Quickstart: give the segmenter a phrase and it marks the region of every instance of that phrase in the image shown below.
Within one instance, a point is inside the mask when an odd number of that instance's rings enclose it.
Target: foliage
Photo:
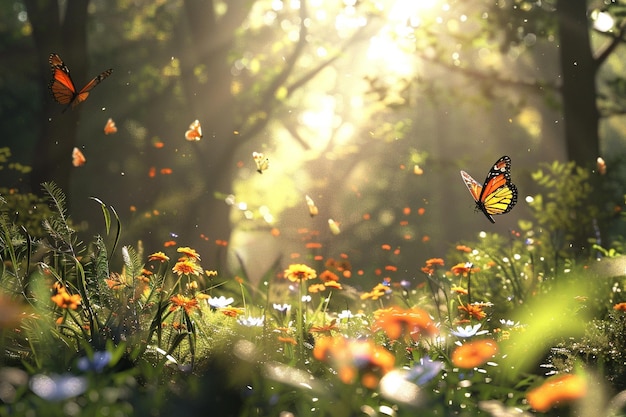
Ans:
[[[276,415],[287,411],[298,415],[343,416],[366,410],[382,413],[392,409],[397,416],[477,415],[515,408],[531,416],[531,408],[552,415],[551,406],[573,401],[575,412],[591,407],[605,407],[596,396],[584,395],[599,380],[608,381],[607,394],[624,388],[623,350],[625,305],[618,294],[624,279],[599,274],[591,287],[589,271],[569,261],[538,260],[537,245],[515,231],[508,237],[483,233],[473,247],[459,244],[447,259],[433,257],[423,265],[424,283],[386,278],[369,291],[356,291],[351,285],[352,265],[346,260],[327,259],[319,269],[293,263],[282,273],[276,263],[256,285],[250,281],[243,262],[239,273],[231,278],[202,268],[200,254],[190,247],[177,247],[174,262],[164,251],[148,255],[126,244],[117,250],[122,228],[115,210],[96,198],[105,218],[105,234],[84,245],[70,225],[63,192],[53,183],[43,184],[52,213],[44,220],[47,235],[24,248],[23,231],[5,216],[2,287],[2,345],[5,351],[3,372],[10,373],[11,394],[3,394],[0,415],[27,415],[29,407],[45,407],[44,415],[65,415],[75,409],[96,414],[112,410],[122,415],[194,415],[208,408],[220,408],[228,415]],[[551,384],[568,384],[555,394]],[[122,256],[116,273],[114,251]],[[563,255],[548,250],[540,257]]]

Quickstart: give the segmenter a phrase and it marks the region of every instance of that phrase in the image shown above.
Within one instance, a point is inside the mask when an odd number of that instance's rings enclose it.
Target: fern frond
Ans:
[[[126,270],[126,276],[134,279],[141,275],[144,265],[139,256],[133,247],[129,246],[124,246],[122,249],[122,254],[124,263]]]
[[[67,224],[66,197],[62,190],[53,182],[45,182],[41,185],[48,195],[50,201],[53,205],[56,211],[59,215],[61,219]]]
[[[48,195],[48,201],[52,207],[53,211],[52,215],[44,220],[42,224],[45,231],[60,245],[56,249],[63,252],[69,252],[75,255],[74,244],[74,238],[75,230],[70,226],[66,208],[66,196],[58,186],[52,182],[45,182],[41,185]]]

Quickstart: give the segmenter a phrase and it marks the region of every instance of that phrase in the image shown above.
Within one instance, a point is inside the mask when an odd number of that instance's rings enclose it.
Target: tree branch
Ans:
[[[594,59],[596,70],[602,65],[611,54],[625,39],[626,34],[624,30],[626,27],[626,19],[623,19],[617,29],[617,33],[613,34],[597,31],[597,32],[605,35],[611,38],[608,43],[607,43],[594,54]]]

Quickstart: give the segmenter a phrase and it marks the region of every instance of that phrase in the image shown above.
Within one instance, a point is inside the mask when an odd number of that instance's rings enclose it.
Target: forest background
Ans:
[[[602,154],[616,179],[621,178],[625,96],[623,36],[626,8],[622,1],[555,0],[551,1],[320,1],[91,0],[41,1],[4,1],[0,6],[0,58],[0,138],[13,155],[3,164],[2,195],[41,193],[41,182],[53,180],[67,193],[72,220],[83,235],[90,238],[102,229],[101,211],[90,197],[96,197],[116,209],[124,226],[125,244],[140,241],[147,254],[162,249],[166,241],[196,248],[211,268],[245,268],[253,280],[278,263],[282,267],[316,253],[325,258],[348,256],[357,270],[373,270],[392,263],[400,274],[416,273],[423,260],[445,253],[454,242],[474,237],[481,229],[509,233],[528,213],[526,197],[536,193],[530,175],[542,161],[569,160],[590,168]],[[493,162],[505,153],[513,159],[512,177],[520,192],[517,208],[492,225],[478,213],[457,172],[463,168],[480,182]],[[64,113],[48,92],[50,52],[61,55],[78,87],[109,67],[115,72],[92,91],[87,101]],[[186,142],[184,133],[197,118],[205,135],[200,141]],[[251,152],[264,152],[271,166],[259,175]],[[82,168],[71,166],[72,148],[82,149],[88,161]],[[105,136],[102,129],[109,117],[116,121],[118,133]],[[320,215],[309,217],[304,195],[313,198]],[[33,202],[15,216],[29,217],[41,209]],[[623,204],[623,192],[618,186],[606,200]],[[329,218],[339,224],[340,234],[328,226]],[[383,244],[396,250],[377,250]],[[610,223],[599,224],[604,233]]]

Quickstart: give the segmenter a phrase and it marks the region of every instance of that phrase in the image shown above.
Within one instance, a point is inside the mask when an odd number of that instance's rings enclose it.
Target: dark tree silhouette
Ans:
[[[47,85],[50,75],[48,59],[50,53],[57,53],[70,65],[72,77],[76,80],[85,80],[87,76],[87,12],[88,0],[71,0],[62,3],[66,5],[62,19],[61,14],[60,3],[56,1],[46,1],[26,0],[25,3],[32,26],[33,37],[40,70],[41,85]],[[31,177],[31,186],[35,192],[40,191],[40,184],[46,181],[53,181],[63,189],[68,191],[70,182],[71,153],[76,143],[76,136],[80,112],[80,106],[61,115],[62,107],[53,101],[47,89],[42,89],[41,101],[44,105],[41,120],[47,120],[33,127],[39,131],[37,144],[34,148],[33,163],[33,171]]]

